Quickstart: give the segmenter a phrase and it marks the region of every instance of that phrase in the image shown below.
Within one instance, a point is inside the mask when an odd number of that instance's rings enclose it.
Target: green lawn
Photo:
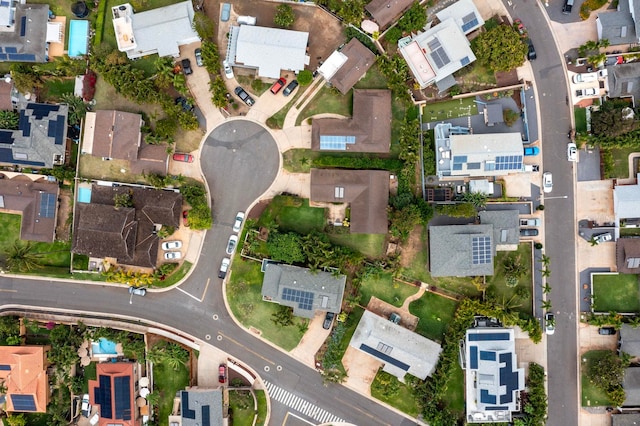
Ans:
[[[609,351],[605,350],[594,350],[586,353],[581,356],[581,376],[582,398],[582,407],[605,406],[609,406],[610,402],[604,391],[593,385],[590,381],[587,375],[587,372],[591,364],[604,356]]]
[[[235,317],[247,328],[253,327],[261,331],[263,337],[280,347],[288,351],[296,347],[303,335],[299,327],[303,319],[294,317],[294,325],[283,328],[272,321],[271,315],[278,311],[279,305],[275,303],[266,302],[262,300],[261,291],[263,274],[260,270],[261,263],[242,260],[238,255],[233,264],[231,277],[227,286],[227,300]]]
[[[96,380],[97,378],[97,371],[96,362],[91,362],[88,366],[84,367],[83,388],[83,392],[88,393],[89,389],[89,388],[88,384],[89,380]]]
[[[262,426],[265,424],[267,413],[267,404],[266,395],[264,390],[254,390],[255,396],[257,400],[258,404],[258,410],[256,422],[254,426]]]
[[[45,80],[44,94],[44,98],[49,101],[61,101],[61,95],[65,93],[73,93],[74,89],[75,82],[75,78],[50,78]]]
[[[153,392],[159,392],[160,396],[159,403],[159,417],[161,425],[166,425],[168,421],[168,417],[171,413],[176,392],[184,388],[189,385],[189,369],[183,364],[176,370],[163,363],[156,363],[154,366],[154,388]]]
[[[468,97],[470,98],[459,99],[429,104],[425,104],[423,112],[425,121],[441,120],[451,118],[465,117],[477,114],[478,112],[476,103],[474,101],[476,97]]]
[[[370,258],[377,258],[385,256],[385,248],[386,234],[354,234],[346,233],[344,234],[329,234],[329,238],[333,243],[351,248],[360,252]]]
[[[578,133],[587,133],[587,127],[586,108],[574,108],[575,130]]]
[[[636,146],[637,147],[615,148],[608,149],[613,157],[613,169],[609,177],[614,178],[629,178],[629,164],[628,160],[629,154],[640,151],[640,148]]]
[[[507,300],[513,297],[516,291],[520,287],[525,288],[529,290],[528,297],[520,298],[517,303],[520,305],[516,310],[533,316],[532,288],[533,284],[531,256],[532,245],[528,243],[520,243],[516,254],[520,259],[521,264],[526,266],[526,272],[524,276],[520,277],[518,286],[509,288],[506,284],[503,265],[504,259],[508,256],[513,256],[513,252],[504,252],[506,251],[497,252],[494,262],[494,275],[486,277],[490,290],[496,294],[499,298]]]
[[[451,371],[447,385],[447,388],[442,399],[447,402],[448,409],[457,414],[457,418],[464,415],[465,405],[465,396],[464,373],[458,362],[455,362]]]
[[[640,236],[640,228],[620,228],[620,235],[621,237],[634,236]]]
[[[165,288],[175,284],[184,278],[194,264],[190,263],[192,262],[184,261],[182,265],[179,267],[170,275],[163,281],[157,280],[152,283],[152,286],[158,288]]]
[[[254,406],[254,400],[253,396],[249,390],[229,390],[229,407],[232,413],[233,423],[234,426],[252,426],[255,415]]]
[[[406,298],[418,292],[418,288],[410,285],[398,282],[393,282],[391,273],[385,273],[377,277],[368,277],[363,280],[360,289],[361,295],[360,304],[365,307],[369,302],[372,295],[396,307],[401,307]]]
[[[304,120],[315,115],[325,113],[330,113],[337,114],[349,117],[352,115],[352,92],[350,92],[344,96],[335,89],[324,86],[306,106],[297,117],[295,125],[299,127]]]
[[[357,326],[364,312],[364,309],[360,307],[355,307],[352,311],[348,316],[345,322],[346,330],[342,339],[340,343],[340,348],[342,353],[341,360],[346,351]]]
[[[593,308],[595,312],[607,312],[614,311],[620,313],[636,313],[640,312],[640,297],[639,290],[638,275],[632,274],[603,274],[603,275],[593,275],[593,293],[594,295]]]
[[[324,208],[317,208],[309,207],[309,200],[286,196],[275,196],[258,221],[258,226],[264,226],[274,221],[280,225],[279,228],[282,231],[294,231],[303,234],[307,234],[314,230],[322,231],[325,223],[324,212]]]
[[[363,78],[357,82],[354,86],[355,89],[388,89],[387,81],[384,75],[380,71],[379,67],[376,62],[367,72]]]
[[[313,160],[321,155],[321,153],[312,151],[309,149],[294,148],[296,149],[291,149],[283,153],[283,168],[288,171],[294,173],[309,173],[310,171]]]
[[[421,298],[411,303],[409,307],[410,312],[420,318],[416,330],[416,332],[432,340],[439,342],[443,341],[448,325],[453,318],[457,304],[458,302],[430,292],[426,292]]]
[[[404,413],[405,413],[415,418],[420,412],[420,407],[412,390],[409,386],[401,382],[396,378],[386,373],[380,369],[377,374],[371,386],[371,394],[373,397],[390,405]],[[386,384],[381,386],[379,383],[381,376],[385,376],[385,380],[391,380],[391,385]],[[388,388],[390,387],[397,388],[397,392],[392,392],[392,395],[385,391],[385,387]]]

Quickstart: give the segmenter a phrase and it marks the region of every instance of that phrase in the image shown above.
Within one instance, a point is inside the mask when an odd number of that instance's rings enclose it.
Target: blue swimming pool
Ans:
[[[79,187],[78,190],[78,202],[85,203],[90,203],[91,201],[91,189],[86,187]]]
[[[68,53],[69,57],[79,57],[87,54],[89,30],[89,21],[85,20],[71,20],[70,23],[69,38]]]
[[[115,355],[117,354],[116,350],[116,346],[115,342],[113,342],[105,338],[100,338],[99,342],[92,342],[92,350],[93,354],[111,355]]]

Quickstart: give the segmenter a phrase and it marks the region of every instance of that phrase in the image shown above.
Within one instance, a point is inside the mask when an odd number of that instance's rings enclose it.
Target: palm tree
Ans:
[[[35,247],[30,240],[23,244],[20,240],[15,240],[12,245],[5,250],[7,268],[11,271],[27,272],[40,267],[40,254],[34,252]]]
[[[541,262],[545,267],[545,269],[549,266],[550,262],[550,257],[544,254],[541,257]]]
[[[591,245],[592,246],[598,245],[598,241],[596,240],[595,236],[592,236],[589,241],[589,242]]]
[[[552,306],[551,300],[547,299],[548,300],[544,300],[541,305],[542,309],[547,310],[547,311],[551,310]]]
[[[549,294],[551,290],[551,287],[549,283],[545,283],[543,287],[543,294]]]
[[[640,327],[640,316],[633,316],[629,321],[629,325],[634,328],[637,328],[639,325]]]
[[[551,275],[551,271],[547,268],[544,269],[540,271],[543,277],[547,278]]]

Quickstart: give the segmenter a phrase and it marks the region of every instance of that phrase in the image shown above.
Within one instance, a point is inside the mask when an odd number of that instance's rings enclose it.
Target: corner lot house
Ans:
[[[0,346],[0,381],[6,389],[5,394],[5,412],[17,412],[46,413],[49,397],[49,385],[46,370],[48,364],[46,354],[50,347],[36,346]]]
[[[362,351],[384,363],[383,370],[395,376],[402,381],[407,373],[424,380],[433,372],[437,363],[441,349],[440,345],[424,337],[369,311],[364,312],[350,342],[350,346]]]
[[[138,426],[142,424],[139,409],[135,403],[139,388],[137,381],[140,368],[138,364],[127,362],[108,362],[97,364],[97,380],[89,380],[89,389],[90,403],[98,408],[99,420],[97,426],[109,426],[113,425],[126,426]]]
[[[192,28],[194,13],[192,1],[187,1],[139,13],[135,13],[129,2],[112,8],[113,23],[118,49],[126,54],[130,60],[157,53],[161,57],[166,56],[179,57],[179,46],[199,41],[198,33]]]
[[[321,75],[343,94],[346,94],[366,73],[375,62],[376,58],[375,54],[354,37],[342,49],[334,51],[318,69],[319,74]]]
[[[217,426],[222,426],[226,424],[223,418],[223,400],[221,388],[210,389],[194,387],[191,387],[179,392],[180,404],[179,403],[180,412],[169,416],[168,421],[169,425],[192,426],[200,426],[204,425]]]
[[[503,422],[510,422],[512,413],[520,410],[519,395],[525,384],[524,369],[517,368],[514,333],[512,329],[490,327],[486,328],[475,328],[467,330],[463,350],[464,356],[462,367],[465,371],[466,405],[466,421],[470,423]]]
[[[272,263],[267,265],[263,280],[262,291],[263,300],[286,306],[292,307],[294,315],[312,319],[317,311],[340,313],[346,279],[345,275],[335,276],[331,273],[323,271],[312,271],[308,269],[290,265]]]
[[[49,4],[28,4],[11,0],[0,1],[0,61],[41,63],[47,61],[47,33],[49,13]]]

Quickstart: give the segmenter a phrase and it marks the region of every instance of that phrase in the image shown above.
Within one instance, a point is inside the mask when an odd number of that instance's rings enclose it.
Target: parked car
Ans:
[[[524,228],[520,229],[520,236],[525,237],[532,237],[540,235],[538,229],[532,228]]]
[[[222,5],[221,12],[221,20],[222,22],[226,22],[229,20],[230,16],[231,8],[231,4],[227,3],[223,3]]]
[[[224,62],[223,60],[223,65],[225,76],[228,79],[233,79],[234,77],[233,69],[232,68],[229,63],[225,60]]]
[[[539,148],[534,146],[535,147],[525,147],[524,150],[524,155],[527,156],[535,156],[539,154]]]
[[[288,96],[297,88],[299,84],[297,80],[294,79],[287,85],[283,92],[283,96]]]
[[[221,265],[218,273],[218,277],[222,279],[224,279],[226,276],[230,263],[230,259],[228,258],[224,258],[221,263]]]
[[[597,94],[597,90],[594,88],[587,88],[583,89],[580,89],[576,90],[576,97],[596,96]]]
[[[174,240],[176,241],[169,241],[162,243],[161,248],[166,251],[180,249],[182,246],[182,242],[178,240]]]
[[[183,221],[183,225],[187,227],[189,226],[188,219],[189,212],[188,210],[184,210],[182,214]]]
[[[611,233],[607,232],[608,233],[604,233],[597,235],[593,236],[594,241],[598,244],[605,242],[612,241],[613,237]]]
[[[598,329],[598,333],[601,335],[615,335],[616,333],[616,329],[613,327],[602,327]]]
[[[226,249],[227,256],[228,255],[232,255],[236,248],[238,240],[238,236],[236,235],[230,235]]]
[[[176,260],[181,259],[181,252],[177,251],[170,251],[164,253],[164,259],[167,260]]]
[[[552,173],[550,172],[546,172],[544,173],[543,174],[543,190],[546,194],[547,193],[551,192],[553,188],[553,182]]]
[[[563,14],[567,14],[571,13],[574,2],[574,0],[565,0],[563,5],[562,12]]]
[[[226,381],[226,365],[224,364],[220,364],[219,367],[219,383],[225,383]]]
[[[335,313],[331,312],[327,312],[325,316],[325,318],[323,322],[323,328],[327,330],[329,330],[333,321],[334,317],[335,317]]]
[[[197,66],[201,67],[204,65],[202,57],[202,52],[201,48],[196,48],[194,52],[194,54],[196,61]]]
[[[176,105],[180,105],[183,111],[185,112],[189,112],[193,111],[195,107],[194,106],[187,98],[183,97],[180,97],[176,98],[175,103]]]
[[[239,87],[236,87],[234,91],[237,96],[244,102],[249,106],[251,106],[255,103],[253,99],[242,87],[238,86]]]
[[[554,314],[549,312],[548,311],[545,315],[545,331],[547,335],[553,335],[555,331],[555,321]]]
[[[531,40],[529,39],[527,39],[527,44],[528,48],[527,59],[530,61],[534,60],[537,58],[537,54],[535,50],[534,46]]]
[[[280,78],[271,86],[270,90],[272,94],[277,94],[286,84],[286,79],[282,78]]]
[[[243,212],[238,212],[236,216],[235,221],[233,227],[233,231],[235,232],[239,232],[241,228],[245,217],[245,213]]]
[[[573,162],[577,161],[577,148],[576,144],[571,142],[572,143],[568,143],[567,148],[567,155],[568,161],[572,161]]]
[[[194,157],[190,154],[182,153],[174,153],[172,157],[174,161],[182,162],[191,163],[194,161]]]
[[[541,226],[541,219],[539,218],[529,218],[525,219],[520,219],[520,226],[527,227],[525,226],[533,227],[537,227]]]
[[[575,74],[572,78],[573,83],[577,84],[594,82],[598,80],[599,74],[596,72],[592,72],[588,73],[579,73]]]
[[[185,75],[189,75],[192,74],[191,64],[189,59],[187,58],[186,58],[181,61],[181,63],[183,72]]]
[[[84,417],[88,417],[91,413],[92,408],[90,404],[90,401],[89,394],[84,394],[82,397],[81,409],[81,413]]]
[[[129,289],[129,293],[135,295],[141,296],[145,296],[147,291],[146,288],[142,287],[136,287],[130,286]]]
[[[401,320],[401,316],[399,314],[395,313],[391,313],[389,317],[389,320],[395,324],[399,324]]]

